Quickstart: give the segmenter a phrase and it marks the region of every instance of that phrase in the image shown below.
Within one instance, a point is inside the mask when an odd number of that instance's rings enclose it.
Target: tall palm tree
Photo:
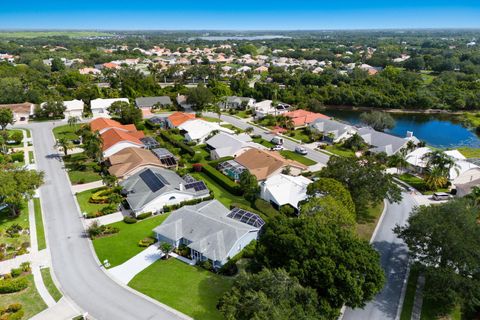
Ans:
[[[426,172],[425,177],[425,181],[426,185],[429,190],[438,190],[438,189],[446,186],[448,182],[448,178],[446,177],[444,172],[441,168],[437,167],[430,167]]]
[[[474,205],[479,206],[480,204],[480,188],[479,186],[475,186],[467,197],[471,199],[473,201]]]
[[[450,178],[450,172],[452,168],[458,171],[458,167],[454,159],[448,155],[441,151],[435,150],[424,155],[423,160],[425,160],[427,168],[432,169],[438,169],[447,180]]]
[[[408,165],[409,164],[407,160],[407,153],[406,149],[404,149],[399,152],[396,153],[389,157],[388,162],[389,165],[394,167],[397,168],[400,173],[404,172],[403,171]]]
[[[63,151],[65,156],[69,155],[68,154],[68,150],[72,150],[74,147],[73,143],[68,139],[64,137],[62,137],[57,140],[56,146],[62,148]]]
[[[76,126],[80,121],[80,118],[77,116],[70,116],[68,119],[68,125],[72,127]]]

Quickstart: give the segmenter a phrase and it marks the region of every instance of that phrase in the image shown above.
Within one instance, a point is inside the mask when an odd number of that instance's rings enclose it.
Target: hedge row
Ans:
[[[195,150],[183,142],[181,141],[176,140],[169,135],[166,131],[160,131],[160,136],[163,137],[161,138],[166,140],[173,145],[180,148],[181,149],[185,152],[193,156],[196,154]]]
[[[189,200],[180,202],[180,203],[172,205],[167,205],[163,207],[163,212],[169,212],[180,208],[187,205],[194,205],[200,203],[204,201],[213,200],[214,198],[213,194],[210,195],[202,198],[201,198]]]
[[[242,195],[242,191],[240,189],[239,185],[226,176],[215,168],[209,164],[204,164],[202,167],[202,172],[203,172],[222,187],[223,188],[229,192],[234,195]]]
[[[4,294],[18,292],[27,288],[28,286],[28,281],[26,277],[21,277],[19,278],[15,278],[3,280],[0,280],[0,294]]]

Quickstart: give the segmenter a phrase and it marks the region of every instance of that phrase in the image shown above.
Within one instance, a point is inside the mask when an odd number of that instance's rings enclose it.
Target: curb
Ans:
[[[388,205],[387,200],[384,199],[384,207],[381,215],[379,219],[372,235],[369,242],[370,244],[373,243],[374,239],[375,238],[377,234],[381,224],[382,224],[384,217],[387,211],[387,207]]]

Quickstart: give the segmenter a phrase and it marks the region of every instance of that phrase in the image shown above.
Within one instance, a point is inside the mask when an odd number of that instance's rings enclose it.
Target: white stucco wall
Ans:
[[[128,141],[120,141],[109,148],[103,152],[103,154],[105,158],[109,157],[114,154],[126,148],[131,147],[141,148],[142,147],[138,145]]]

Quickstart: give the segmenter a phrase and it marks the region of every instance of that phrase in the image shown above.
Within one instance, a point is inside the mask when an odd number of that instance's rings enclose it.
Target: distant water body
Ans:
[[[439,148],[452,148],[463,147],[480,148],[480,139],[473,131],[454,119],[452,115],[424,114],[391,114],[396,122],[395,127],[388,132],[400,137],[405,137],[407,131],[412,131],[415,136],[419,139],[426,142],[428,145]],[[360,116],[361,112],[356,111],[338,110],[327,109],[324,113],[335,118],[355,125],[360,124]]]
[[[279,35],[270,35],[248,36],[237,36],[231,35],[233,36],[208,36],[192,37],[188,39],[189,41],[198,39],[210,41],[216,41],[237,40],[261,40],[280,39],[287,39],[292,37],[290,37]]]

